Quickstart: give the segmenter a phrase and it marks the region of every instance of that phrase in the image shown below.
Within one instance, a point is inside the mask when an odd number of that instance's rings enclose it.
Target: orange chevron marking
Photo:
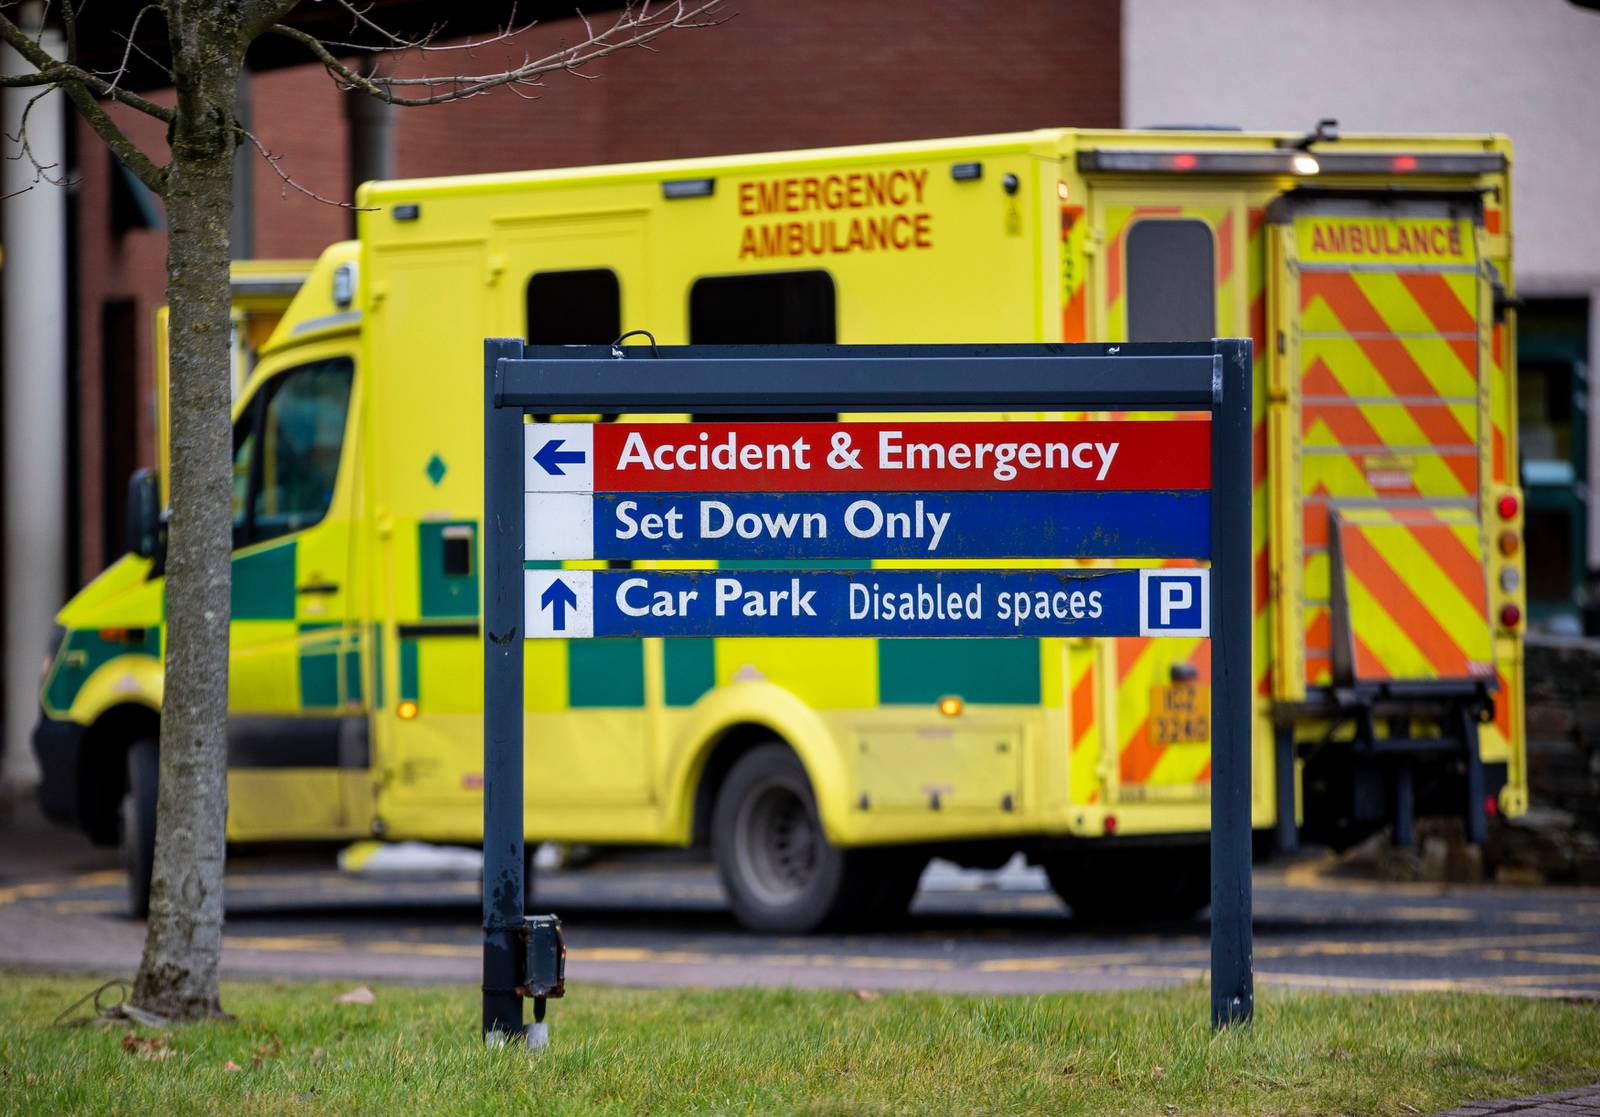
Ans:
[[[1309,291],[1316,290],[1348,331],[1360,334],[1387,335],[1389,327],[1348,272],[1320,272],[1308,274],[1302,287],[1302,304],[1309,303]],[[1390,335],[1356,338],[1358,344],[1381,377],[1396,395],[1416,397],[1438,396],[1437,390],[1400,340]],[[1455,445],[1464,440],[1470,444],[1474,440],[1449,410],[1407,404],[1407,409],[1430,443]]]
[[[1231,275],[1234,265],[1233,238],[1232,233],[1233,211],[1229,208],[1218,223],[1215,232],[1215,241],[1218,247],[1217,258],[1217,282],[1219,286],[1227,282]]]
[[[1477,326],[1475,311],[1463,304],[1443,275],[1433,272],[1398,272],[1396,276],[1440,333],[1454,333],[1475,334]],[[1469,339],[1470,349],[1463,362],[1470,368],[1475,360],[1475,339]]]
[[[1071,712],[1073,732],[1076,742],[1081,741],[1094,725],[1094,689],[1095,669],[1092,665],[1073,687],[1071,698]]]
[[[1398,576],[1378,549],[1358,529],[1343,532],[1341,540],[1345,568],[1348,574],[1358,579],[1388,610],[1394,621],[1442,677],[1463,677],[1469,674],[1465,655],[1409,586]],[[1357,664],[1364,677],[1387,677],[1388,671],[1379,664],[1375,671],[1362,667],[1358,637]]]
[[[1428,523],[1419,516],[1409,515],[1404,520],[1407,529],[1454,585],[1466,600],[1471,603],[1481,612],[1487,613],[1487,593],[1483,567],[1478,559],[1449,525],[1442,523]]]

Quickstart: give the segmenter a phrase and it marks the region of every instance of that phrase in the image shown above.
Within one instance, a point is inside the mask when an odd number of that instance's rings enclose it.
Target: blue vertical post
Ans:
[[[1212,433],[1212,548],[1211,605],[1213,737],[1211,816],[1212,1025],[1217,1028],[1250,1022],[1253,1012],[1251,843],[1252,839],[1252,566],[1252,354],[1249,340],[1216,340],[1217,386]]]
[[[503,358],[521,358],[523,345],[518,339],[486,339],[484,357],[485,371],[484,521],[480,534],[483,570],[484,698],[484,811],[482,1028],[486,1039],[519,1040],[525,1031],[519,992],[521,938],[524,922],[523,746],[524,500],[522,408],[496,406],[498,363]]]

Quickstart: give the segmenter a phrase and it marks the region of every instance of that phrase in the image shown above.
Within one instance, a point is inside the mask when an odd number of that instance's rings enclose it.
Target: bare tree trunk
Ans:
[[[221,1012],[218,984],[221,941],[226,812],[226,745],[231,562],[230,259],[235,94],[242,51],[237,15],[226,6],[174,0],[169,9],[178,114],[170,134],[172,155],[167,186],[170,365],[170,515],[166,563],[166,648],[156,845],[146,945],[134,992],[136,1004],[170,1018],[191,1019]]]

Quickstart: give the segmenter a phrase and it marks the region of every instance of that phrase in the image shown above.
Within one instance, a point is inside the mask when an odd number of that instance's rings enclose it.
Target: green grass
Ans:
[[[1207,1026],[1205,989],[1002,997],[889,994],[867,1000],[850,993],[780,990],[632,990],[580,986],[551,1008],[551,1048],[487,1051],[477,1038],[477,1003],[471,987],[378,986],[371,1006],[333,1004],[343,986],[297,982],[224,984],[224,1003],[236,1019],[174,1030],[160,1059],[138,1042],[161,1033],[123,1026],[52,1027],[52,1019],[97,979],[0,973],[0,1112],[127,1114],[554,1114],[569,1113],[1046,1114],[1404,1114],[1442,1110],[1470,1099],[1513,1096],[1593,1082],[1600,1073],[1600,1011],[1593,1005],[1455,995],[1347,995],[1264,992],[1254,1027],[1214,1037]]]

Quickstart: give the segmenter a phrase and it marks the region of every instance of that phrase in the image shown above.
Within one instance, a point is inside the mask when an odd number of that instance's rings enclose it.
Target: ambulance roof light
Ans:
[[[951,176],[954,181],[973,181],[981,179],[983,170],[982,162],[962,162],[951,165]]]

